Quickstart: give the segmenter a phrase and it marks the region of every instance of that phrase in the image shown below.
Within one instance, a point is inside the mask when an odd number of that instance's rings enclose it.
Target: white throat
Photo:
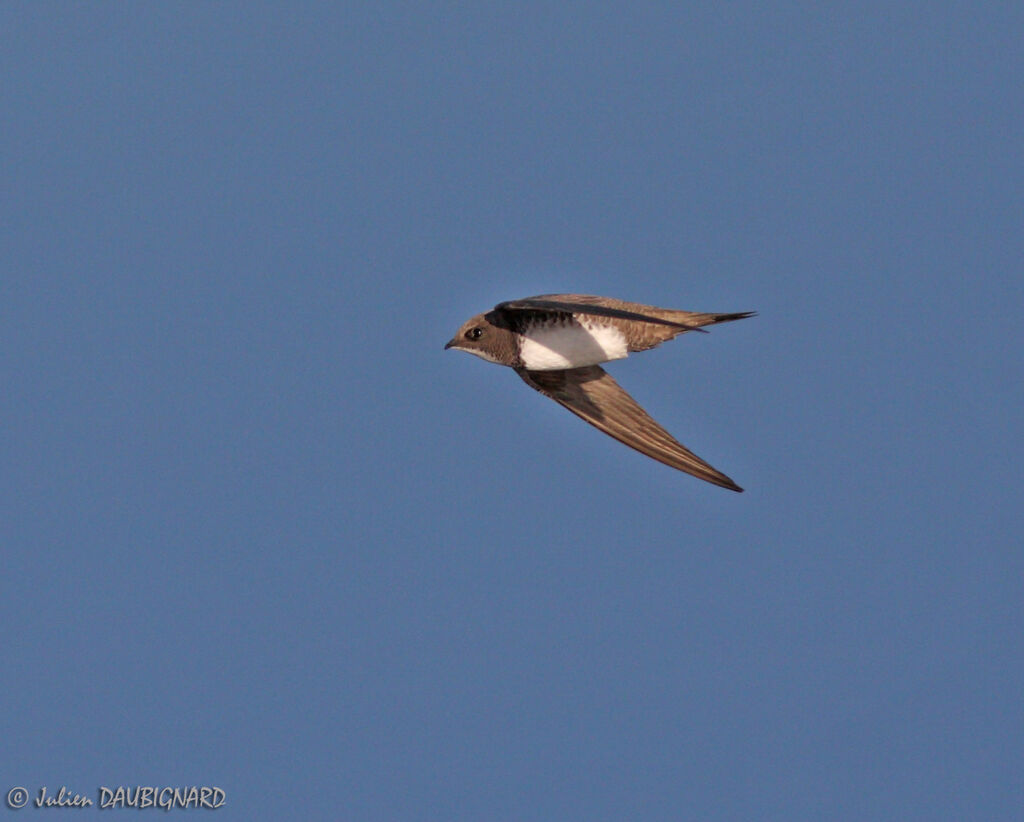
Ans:
[[[456,350],[462,351],[476,356],[489,362],[500,364],[502,364],[497,358],[490,353],[479,349],[462,348],[455,346]]]

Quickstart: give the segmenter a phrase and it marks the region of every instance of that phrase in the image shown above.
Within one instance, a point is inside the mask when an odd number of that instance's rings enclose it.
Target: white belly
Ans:
[[[613,326],[596,324],[582,324],[575,322],[532,326],[525,331],[521,339],[520,356],[524,367],[530,370],[561,370],[592,365],[629,356],[625,336]]]

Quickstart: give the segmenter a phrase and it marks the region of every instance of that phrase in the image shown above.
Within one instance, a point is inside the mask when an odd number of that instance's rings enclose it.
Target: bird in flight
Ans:
[[[703,326],[755,316],[755,312],[727,313],[704,313],[660,308],[608,298],[575,294],[553,294],[499,303],[493,310],[468,319],[444,347],[468,352],[488,361],[513,368],[526,383],[613,438],[658,461],[706,481],[740,493],[744,489],[686,448],[646,413],[643,409],[598,363],[624,358],[630,353],[647,350],[688,331],[701,331]]]

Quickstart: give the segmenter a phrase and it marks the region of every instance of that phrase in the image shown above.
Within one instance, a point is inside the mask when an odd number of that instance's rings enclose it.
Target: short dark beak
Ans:
[[[454,338],[453,339],[446,343],[443,350],[447,350],[455,345],[456,341]]]

